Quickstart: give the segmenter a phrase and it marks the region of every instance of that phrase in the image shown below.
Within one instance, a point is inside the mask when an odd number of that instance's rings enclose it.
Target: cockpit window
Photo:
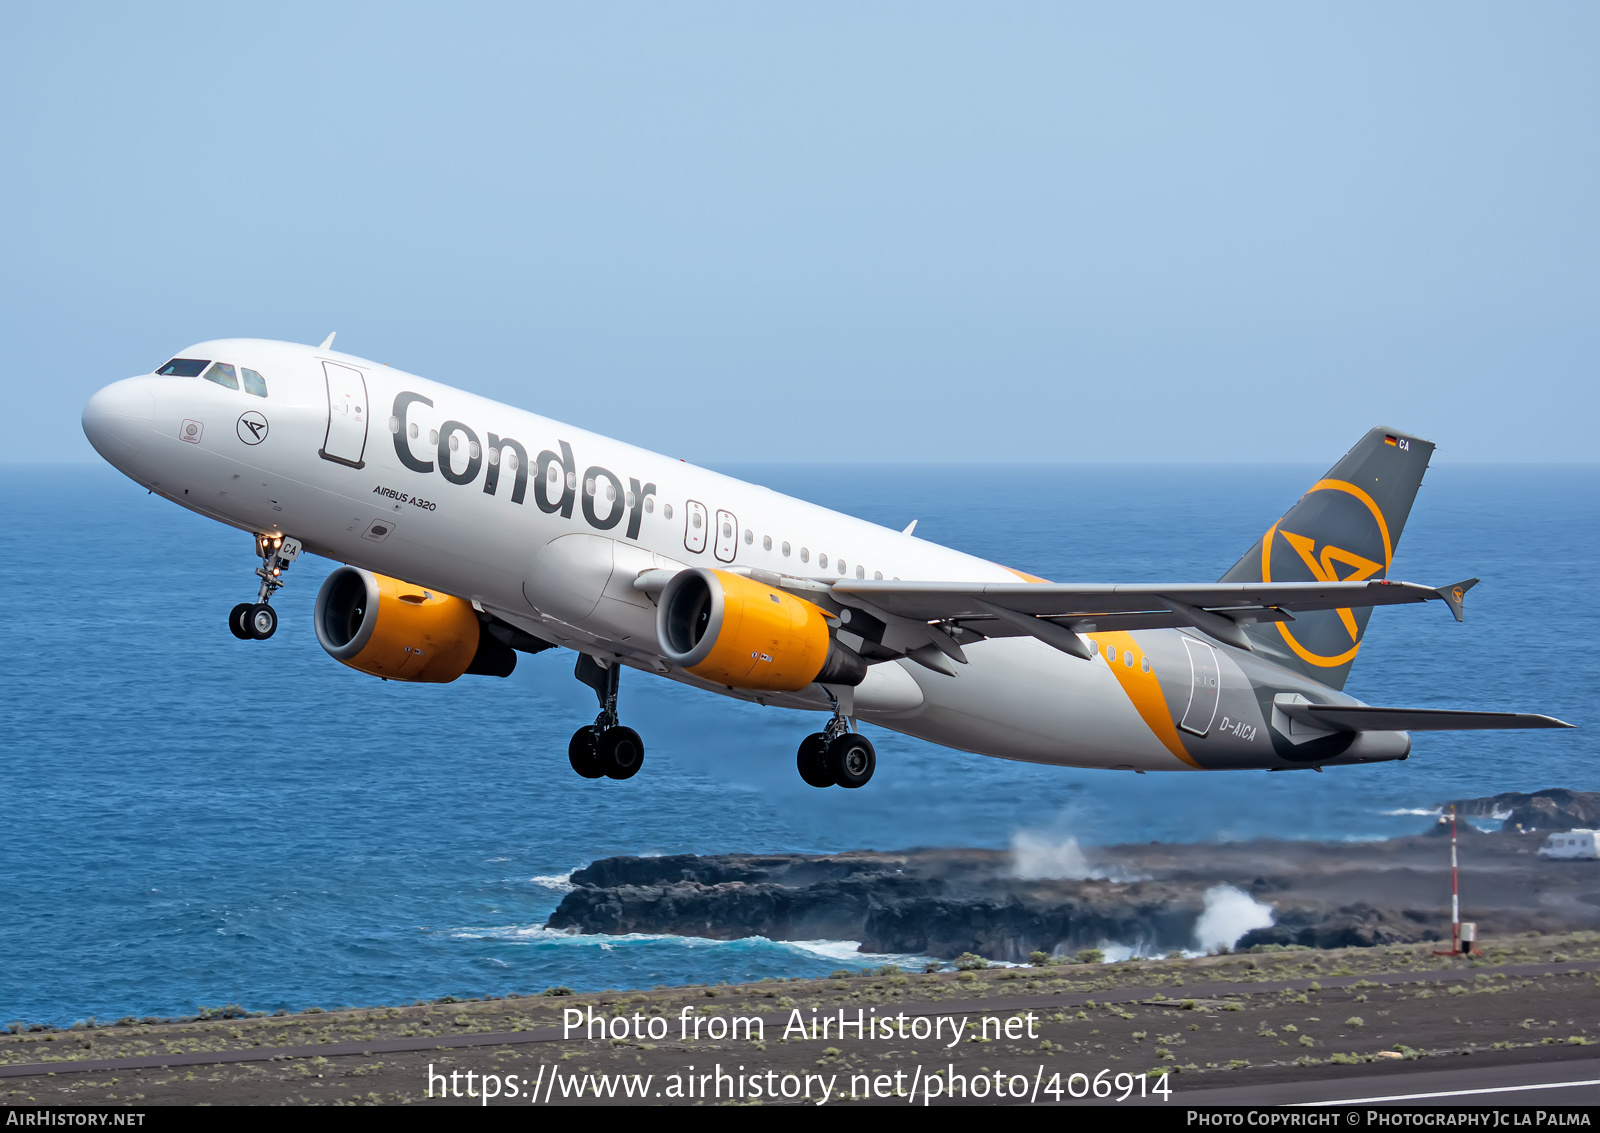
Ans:
[[[167,376],[193,377],[199,376],[209,363],[209,360],[174,358],[156,371],[156,375]]]
[[[233,365],[216,361],[204,375],[206,379],[233,390],[239,390],[239,384]]]
[[[249,394],[264,398],[268,396],[264,378],[256,371],[246,368],[241,368],[241,374],[245,390]]]

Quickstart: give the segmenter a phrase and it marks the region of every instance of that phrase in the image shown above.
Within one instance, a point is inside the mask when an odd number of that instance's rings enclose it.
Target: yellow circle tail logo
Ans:
[[[1317,482],[1284,518],[1272,527],[1262,539],[1261,579],[1265,582],[1352,582],[1385,577],[1392,562],[1393,543],[1381,509],[1367,492],[1347,481],[1326,479]],[[1346,664],[1357,655],[1368,612],[1345,608],[1297,615],[1292,631],[1286,623],[1275,623],[1288,646],[1306,663],[1331,668]]]

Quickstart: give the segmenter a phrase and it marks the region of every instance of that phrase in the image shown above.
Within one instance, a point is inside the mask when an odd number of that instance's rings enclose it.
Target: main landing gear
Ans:
[[[797,765],[801,778],[809,785],[820,788],[836,785],[851,789],[860,788],[869,782],[875,770],[875,750],[870,741],[858,733],[851,732],[843,716],[836,713],[821,732],[807,736],[802,742],[797,753]]]
[[[284,585],[280,575],[299,557],[302,547],[299,541],[282,535],[271,536],[258,534],[256,538],[256,552],[263,564],[254,572],[262,579],[256,603],[237,604],[229,614],[229,627],[234,636],[242,640],[265,640],[275,633],[278,621],[276,613],[270,605],[271,596]]]
[[[615,661],[605,666],[587,654],[580,654],[575,669],[577,679],[595,690],[601,706],[594,724],[577,729],[569,743],[569,760],[575,772],[586,778],[608,777],[619,780],[631,778],[642,766],[645,746],[637,732],[618,723],[617,707],[621,665]]]

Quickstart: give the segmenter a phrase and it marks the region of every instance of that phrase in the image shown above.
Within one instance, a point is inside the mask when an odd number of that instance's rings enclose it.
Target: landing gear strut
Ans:
[[[276,613],[270,605],[271,596],[282,586],[281,575],[299,556],[302,546],[298,540],[281,535],[273,536],[256,534],[256,552],[263,564],[254,572],[262,579],[256,603],[242,603],[234,607],[229,616],[229,627],[234,636],[243,640],[265,640],[275,633],[278,621]]]
[[[569,760],[575,772],[586,778],[608,777],[620,780],[631,778],[642,766],[645,746],[637,732],[618,723],[617,706],[621,667],[615,660],[604,666],[587,654],[580,654],[575,669],[577,679],[595,690],[601,709],[594,724],[577,729],[569,743]]]
[[[797,765],[801,778],[809,785],[820,788],[836,785],[850,789],[860,788],[870,781],[875,770],[875,750],[870,741],[858,733],[851,732],[847,721],[835,703],[836,712],[822,731],[808,736],[802,741],[797,754]]]

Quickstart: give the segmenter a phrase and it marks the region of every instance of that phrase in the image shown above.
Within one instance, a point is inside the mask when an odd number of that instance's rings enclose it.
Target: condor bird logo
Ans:
[[[1376,502],[1361,488],[1342,480],[1321,480],[1262,539],[1261,575],[1264,582],[1351,582],[1385,577],[1392,561],[1393,545],[1386,521]],[[1354,659],[1371,609],[1342,609],[1299,614],[1291,630],[1285,622],[1276,624],[1289,647],[1306,662],[1323,667],[1336,667]]]

